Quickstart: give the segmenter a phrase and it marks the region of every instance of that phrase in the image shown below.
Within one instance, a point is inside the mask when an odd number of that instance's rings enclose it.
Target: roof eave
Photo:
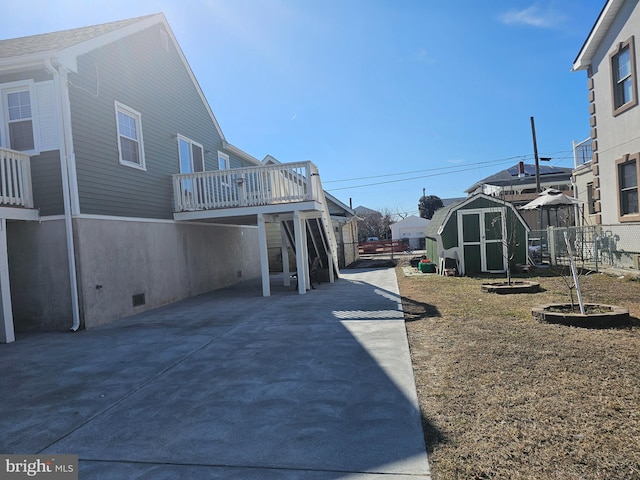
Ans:
[[[33,54],[24,55],[20,56],[3,58],[0,59],[0,70],[3,74],[29,70],[31,70],[44,67],[47,59],[57,58],[57,53],[54,51],[50,51],[46,52],[40,52]]]
[[[591,64],[592,59],[603,38],[606,34],[623,4],[625,0],[608,0],[603,8],[585,41],[573,64],[571,71],[586,70]]]
[[[262,162],[239,148],[231,144],[224,139],[223,140],[223,148],[248,161],[252,163],[257,166],[261,166]]]

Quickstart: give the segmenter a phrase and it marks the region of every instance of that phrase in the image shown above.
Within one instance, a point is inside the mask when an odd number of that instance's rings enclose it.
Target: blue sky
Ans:
[[[521,160],[534,162],[530,118],[535,117],[539,156],[552,157],[551,165],[573,167],[571,144],[590,135],[585,72],[570,72],[571,65],[603,6],[605,0],[460,0],[453,2],[430,0],[53,0],[24,0],[3,5],[2,39],[79,27],[163,11],[197,78],[228,141],[261,160],[268,153],[282,162],[312,160],[319,168],[324,188],[345,203],[417,216],[417,203],[423,191],[442,198],[463,197],[466,187]]]

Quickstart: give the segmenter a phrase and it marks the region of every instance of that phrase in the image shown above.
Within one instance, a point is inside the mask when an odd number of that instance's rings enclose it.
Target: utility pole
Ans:
[[[539,165],[539,161],[538,154],[536,136],[534,118],[532,115],[530,118],[532,134],[534,152],[535,164],[536,186],[536,193],[540,193],[541,189],[540,188]]]

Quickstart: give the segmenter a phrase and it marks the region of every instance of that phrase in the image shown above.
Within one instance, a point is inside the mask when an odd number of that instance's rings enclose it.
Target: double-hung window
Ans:
[[[118,102],[115,103],[119,154],[119,160],[120,164],[139,169],[146,170],[142,135],[141,118],[140,113]]]
[[[613,112],[614,116],[619,114],[638,104],[635,68],[635,54],[633,36],[630,39],[625,42],[619,44],[617,49],[610,56],[611,61],[613,104]]]
[[[629,156],[627,155],[616,162],[617,174],[619,217],[619,221],[637,221],[640,217],[640,212],[638,199],[639,173],[639,169],[640,153]]]
[[[33,100],[33,93],[30,85],[26,84],[19,85],[13,84],[2,89],[2,108],[3,130],[0,134],[0,145],[18,151],[32,151],[37,150],[36,145],[36,135],[34,121],[35,120]]]

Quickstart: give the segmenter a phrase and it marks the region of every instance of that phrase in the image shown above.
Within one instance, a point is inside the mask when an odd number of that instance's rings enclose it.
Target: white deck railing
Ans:
[[[210,171],[173,175],[174,204],[176,212],[252,206],[259,206],[317,200],[321,201],[322,189],[319,180],[317,168],[310,161],[284,164]]]
[[[20,152],[0,148],[0,205],[19,206],[29,208],[33,208],[33,198],[31,174],[30,161],[30,156]]]

